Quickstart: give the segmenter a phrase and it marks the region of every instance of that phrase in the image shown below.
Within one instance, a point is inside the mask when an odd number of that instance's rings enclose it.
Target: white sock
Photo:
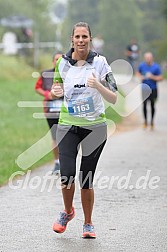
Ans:
[[[56,159],[54,160],[55,164],[59,164],[59,159]]]

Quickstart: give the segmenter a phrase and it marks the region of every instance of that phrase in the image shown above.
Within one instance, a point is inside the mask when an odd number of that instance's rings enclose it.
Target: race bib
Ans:
[[[68,108],[69,114],[77,116],[83,117],[92,112],[94,112],[94,106],[92,97],[86,97],[88,98],[84,98],[75,100],[69,100],[68,104]]]

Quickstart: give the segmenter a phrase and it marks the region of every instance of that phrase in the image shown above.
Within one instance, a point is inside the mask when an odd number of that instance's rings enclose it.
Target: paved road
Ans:
[[[7,185],[0,189],[0,251],[7,252],[12,251],[55,252],[59,251],[63,252],[67,251],[72,252],[84,251],[97,252],[109,251],[118,252],[166,252],[167,250],[167,138],[167,116],[166,112],[167,104],[167,83],[163,81],[160,85],[159,101],[157,105],[156,126],[154,132],[149,129],[143,130],[140,125],[141,121],[141,107],[136,112],[139,122],[135,129],[114,135],[108,139],[108,141],[98,166],[95,184],[95,204],[93,218],[96,229],[97,236],[97,240],[82,240],[81,235],[82,231],[83,217],[80,200],[80,195],[78,186],[77,186],[74,203],[76,210],[76,218],[70,222],[67,231],[61,235],[52,232],[52,225],[58,212],[62,210],[62,202],[60,189],[58,189],[59,184],[58,180],[54,180],[54,185],[52,185],[53,179],[48,179],[45,185],[45,177],[47,173],[51,168],[51,164],[42,167],[34,171],[25,178],[21,176],[20,180],[14,182],[14,186],[22,185],[20,189],[12,189]]]

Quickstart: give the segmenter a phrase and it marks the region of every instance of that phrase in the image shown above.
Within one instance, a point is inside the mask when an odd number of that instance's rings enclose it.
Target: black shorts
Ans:
[[[58,121],[60,119],[56,118],[52,119],[54,118],[46,118],[47,120],[47,122],[49,126],[53,140],[56,140],[56,136]]]
[[[93,184],[93,180],[97,164],[104,146],[106,142],[107,136],[107,128],[106,124],[102,124],[90,127],[67,126],[63,126],[59,125],[57,133],[57,139],[59,150],[60,169],[61,175],[61,180],[63,184],[68,185],[73,184],[76,173],[76,159],[78,152],[80,146],[81,148],[81,161],[80,166],[79,177],[80,187],[84,189],[92,188]]]

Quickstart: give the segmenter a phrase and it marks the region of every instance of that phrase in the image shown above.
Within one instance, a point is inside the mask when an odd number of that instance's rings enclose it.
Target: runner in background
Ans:
[[[55,66],[57,61],[62,55],[61,51],[60,53],[56,53],[53,57],[53,68],[48,70],[43,71],[40,76],[35,85],[35,88],[36,92],[44,97],[44,111],[47,122],[51,131],[53,142],[54,166],[53,171],[54,174],[58,174],[60,169],[59,157],[58,148],[56,142],[56,133],[59,116],[61,104],[62,104],[62,98],[58,100],[59,99],[53,99],[50,92],[53,82],[53,78],[55,70]]]
[[[132,67],[134,75],[137,69],[137,66],[139,58],[139,55],[140,51],[139,46],[136,39],[131,39],[131,42],[130,43],[126,48],[125,54],[127,58],[127,60],[130,64]]]
[[[139,65],[138,70],[136,74],[136,76],[140,79],[143,84],[147,84],[151,90],[151,94],[146,99],[146,93],[148,92],[145,85],[142,85],[142,91],[143,105],[144,125],[143,125],[145,129],[148,125],[148,109],[147,105],[149,101],[150,103],[151,108],[150,125],[152,130],[154,127],[155,106],[155,103],[157,99],[158,95],[158,89],[157,82],[158,82],[164,79],[163,78],[160,66],[155,62],[154,61],[153,54],[150,52],[146,52],[144,55],[144,61]]]

